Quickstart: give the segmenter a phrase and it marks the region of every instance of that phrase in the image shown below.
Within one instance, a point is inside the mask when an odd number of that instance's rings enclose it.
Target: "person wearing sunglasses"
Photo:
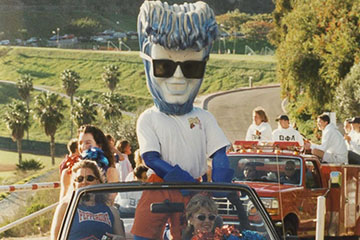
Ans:
[[[217,37],[219,32],[213,11],[205,2],[187,3],[170,5],[166,2],[156,1],[144,1],[140,9],[138,20],[138,30],[140,50],[140,56],[144,62],[147,85],[154,102],[154,106],[144,111],[139,117],[137,123],[137,136],[142,157],[152,173],[147,181],[154,182],[193,182],[198,181],[207,173],[207,157],[212,158],[212,181],[219,182],[231,182],[233,173],[226,155],[226,149],[230,144],[225,135],[218,125],[213,115],[207,111],[193,106],[194,101],[202,83],[212,44]],[[149,206],[156,196],[156,202],[163,202],[167,197],[163,191],[158,194],[147,195],[145,191],[139,202],[139,206],[136,211],[135,220],[132,230],[135,239],[160,239],[163,225],[158,223],[165,223],[169,218],[172,238],[180,239],[181,232],[185,225],[181,223],[179,214],[162,215],[150,213]],[[179,197],[186,203],[190,197],[183,191]]]
[[[192,239],[194,235],[201,234],[210,234],[214,232],[216,226],[218,227],[222,225],[222,218],[217,216],[217,207],[216,203],[212,200],[210,196],[205,195],[200,193],[193,196],[188,203],[185,210],[185,213],[187,221],[187,226],[182,235],[181,240],[188,240]]]
[[[125,239],[125,234],[122,225],[119,213],[114,207],[110,206],[111,202],[109,199],[106,199],[101,195],[88,194],[83,196],[77,210],[74,218],[75,224],[73,224],[70,232],[69,239],[102,239],[103,235],[111,237],[113,239]],[[88,160],[82,160],[75,164],[72,169],[72,181],[73,189],[75,190],[81,187],[103,183],[105,182],[105,180],[101,170],[94,161]],[[67,197],[60,202],[55,211],[51,228],[51,239],[57,239],[62,221],[67,207],[71,198]],[[81,217],[81,214],[88,216],[87,220],[80,221]],[[93,216],[100,216],[100,215],[105,217],[90,217]],[[107,222],[103,220],[107,218]]]

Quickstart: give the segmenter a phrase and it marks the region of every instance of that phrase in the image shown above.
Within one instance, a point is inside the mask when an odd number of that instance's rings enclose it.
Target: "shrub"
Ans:
[[[25,160],[20,163],[21,164],[16,164],[17,168],[18,169],[23,171],[30,170],[39,170],[44,168],[43,164],[39,161],[34,159],[29,159],[31,160]]]

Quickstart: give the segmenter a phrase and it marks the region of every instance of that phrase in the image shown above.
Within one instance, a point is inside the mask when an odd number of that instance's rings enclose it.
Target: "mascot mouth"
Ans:
[[[177,83],[171,82],[166,82],[166,87],[169,92],[173,95],[182,95],[186,92],[188,84],[185,82],[175,82]]]

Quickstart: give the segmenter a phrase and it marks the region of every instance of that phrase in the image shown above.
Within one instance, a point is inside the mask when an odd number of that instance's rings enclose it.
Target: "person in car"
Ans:
[[[347,146],[349,151],[348,150],[348,154],[349,164],[360,164],[360,117],[355,117],[353,118],[348,120],[349,124],[350,124],[351,130],[349,133],[345,134],[344,138],[346,141]]]
[[[298,172],[296,170],[296,165],[294,161],[288,161],[285,163],[285,167],[284,172],[285,174],[280,177],[280,182],[283,183],[298,184],[299,182],[300,177]]]
[[[243,170],[244,178],[245,180],[252,181],[256,179],[258,179],[258,174],[255,166],[250,163],[247,163],[244,168]]]
[[[214,232],[215,221],[217,218],[217,206],[215,202],[208,196],[203,194],[195,194],[191,199],[187,205],[185,211],[186,217],[188,224],[182,235],[182,240],[190,240],[195,235],[201,233],[205,234],[210,232],[210,234]],[[216,221],[220,221],[220,225],[222,224],[221,217]]]
[[[253,122],[248,128],[245,140],[250,141],[271,141],[272,139],[272,130],[271,126],[268,122],[268,118],[263,108],[261,107],[256,107],[253,111]]]
[[[114,207],[110,206],[110,201],[102,195],[89,194],[82,197],[75,214],[70,233],[69,239],[101,239],[105,235],[113,238],[111,239],[124,239],[125,235],[120,218],[119,212]],[[76,163],[72,168],[72,178],[71,182],[74,190],[85,186],[103,183],[105,180],[101,170],[94,161],[88,160],[83,160]],[[71,198],[67,197],[60,202],[55,211],[51,228],[51,239],[58,239],[60,228],[64,215],[69,203],[70,199]]]
[[[348,163],[348,151],[343,137],[334,124],[330,123],[330,119],[329,115],[325,114],[318,115],[317,122],[318,127],[322,132],[321,146],[316,144],[308,142],[305,143],[305,149],[311,149],[312,154],[317,156],[325,162],[330,163],[340,163],[344,164]]]

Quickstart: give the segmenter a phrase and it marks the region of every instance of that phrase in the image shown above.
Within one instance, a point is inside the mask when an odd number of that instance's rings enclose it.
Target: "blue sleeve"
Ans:
[[[231,182],[234,174],[234,170],[230,168],[230,166],[228,158],[226,154],[226,147],[223,147],[215,152],[211,157],[212,159],[212,181],[215,182]]]
[[[162,159],[161,158],[160,153],[155,151],[151,151],[149,152],[145,152],[142,156],[146,165],[150,168],[154,170],[157,175],[162,178],[166,181],[171,182],[195,182],[195,179],[187,172],[182,169],[177,165],[173,166],[168,163]]]

